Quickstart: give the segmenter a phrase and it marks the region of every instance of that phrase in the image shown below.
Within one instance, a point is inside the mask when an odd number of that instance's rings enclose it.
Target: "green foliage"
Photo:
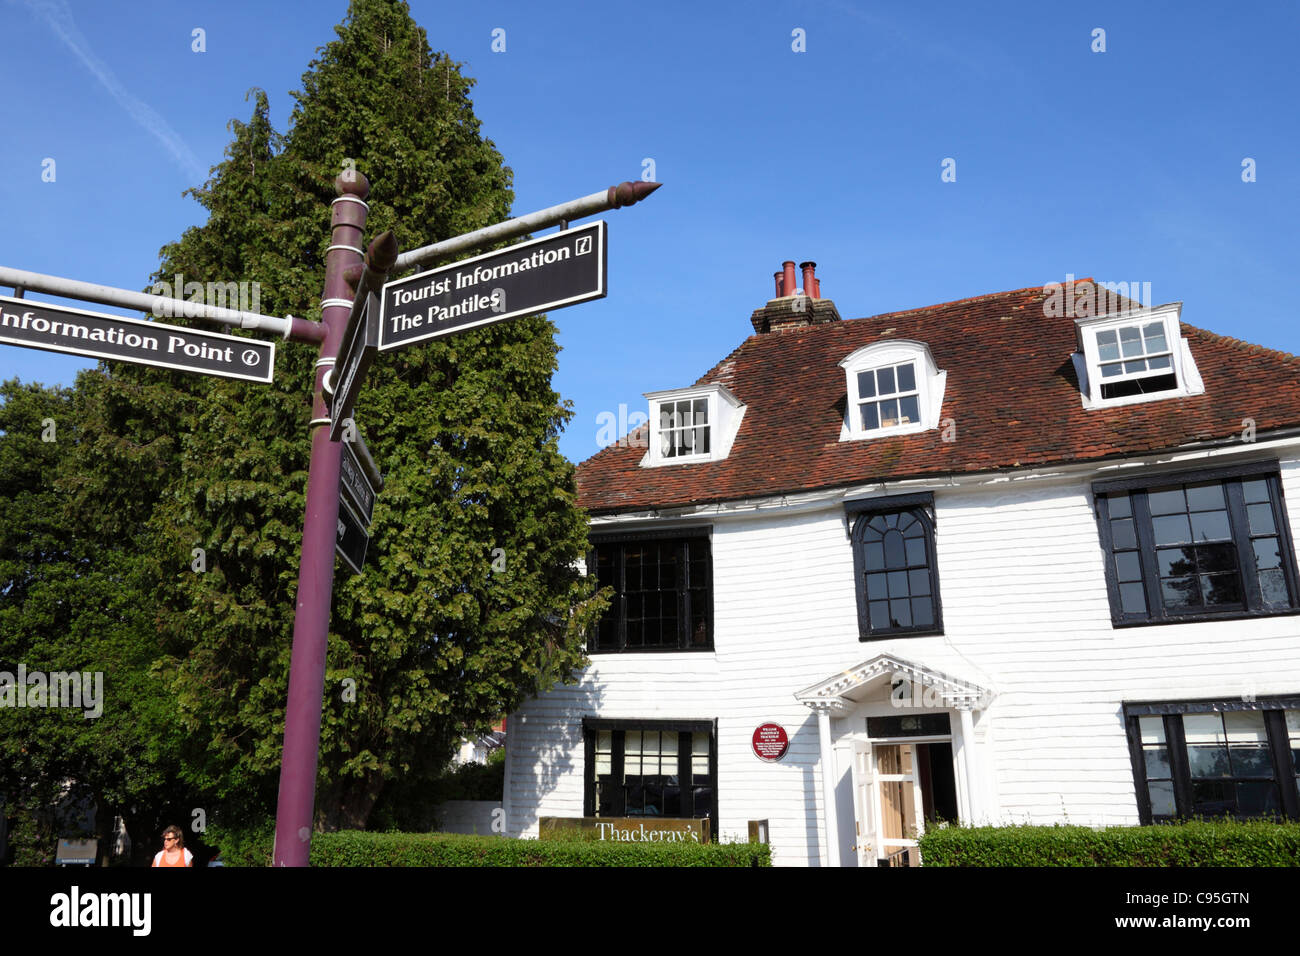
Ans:
[[[369,820],[368,829],[382,831],[428,832],[438,828],[442,803],[451,800],[493,801],[500,805],[504,791],[504,762],[485,764],[470,763],[447,769],[431,779],[400,779],[392,782],[375,805]]]
[[[952,827],[928,830],[919,841],[924,866],[1132,866],[1155,867],[1253,866],[1295,866],[1300,863],[1300,824],[1262,820],[1240,821],[1197,821],[1141,827],[1113,827],[1097,830],[1078,826]]]
[[[159,437],[135,444],[104,440],[124,411],[105,400],[101,375],[83,373],[74,390],[6,382],[0,389],[0,607],[0,672],[81,672],[103,693],[82,698],[81,707],[0,709],[0,791],[14,826],[11,836],[17,864],[38,865],[51,863],[58,837],[78,834],[85,805],[99,804],[100,836],[105,836],[116,812],[139,817],[149,831],[174,792],[180,734],[171,697],[149,669],[160,652],[148,593],[151,579],[142,519],[148,514],[142,503],[159,485]],[[149,433],[147,401],[133,411],[141,438]]]
[[[119,364],[82,375],[73,393],[10,387],[0,443],[0,660],[109,670],[110,704],[100,722],[46,712],[0,723],[1,788],[14,806],[47,806],[60,782],[73,775],[122,805],[166,807],[180,782],[184,805],[238,816],[270,809],[278,783],[309,450],[314,347],[281,342],[273,384],[259,385]],[[355,416],[387,482],[377,502],[365,575],[336,577],[328,650],[317,801],[320,827],[363,826],[386,787],[396,780],[415,790],[443,769],[458,738],[477,732],[584,664],[581,635],[604,607],[573,565],[586,549],[586,521],[577,508],[573,470],[555,441],[569,414],[550,385],[557,354],[552,323],[540,316],[503,323],[380,357],[372,366]],[[512,173],[480,131],[459,66],[434,52],[400,0],[352,0],[347,19],[305,75],[287,134],[271,128],[267,95],[255,90],[249,122],[231,122],[233,140],[207,182],[191,192],[209,218],[162,249],[157,281],[259,283],[259,312],[318,319],[335,176],[352,165],[372,181],[368,237],[390,227],[406,249],[509,217]],[[42,447],[32,424],[51,414],[60,419],[59,443]],[[504,549],[505,571],[492,568],[492,549]],[[134,840],[148,843],[156,827],[152,818]],[[39,739],[38,753],[22,750],[23,739]]]
[[[336,867],[341,866],[390,867],[408,866],[451,867],[463,866],[548,867],[742,867],[771,865],[770,846],[746,843],[694,845],[522,840],[497,837],[446,834],[377,833],[344,831],[313,836],[310,861],[312,866]],[[264,830],[252,835],[221,834],[217,840],[228,866],[269,866],[274,835]]]

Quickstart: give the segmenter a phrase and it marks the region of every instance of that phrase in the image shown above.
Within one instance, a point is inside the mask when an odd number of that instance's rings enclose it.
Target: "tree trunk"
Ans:
[[[343,830],[364,830],[370,815],[384,788],[384,781],[380,773],[372,772],[363,778],[344,781],[330,788],[327,794],[323,794],[316,813],[316,830],[324,832]]]

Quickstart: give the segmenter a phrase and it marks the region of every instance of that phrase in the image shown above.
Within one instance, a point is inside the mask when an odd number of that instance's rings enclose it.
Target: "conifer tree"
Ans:
[[[444,766],[459,736],[479,730],[583,664],[581,635],[602,607],[574,566],[586,549],[586,522],[575,504],[574,472],[555,442],[569,414],[549,384],[556,362],[554,326],[543,316],[502,323],[380,356],[372,366],[354,415],[384,475],[363,576],[337,572],[330,629],[316,820],[324,828],[364,826],[379,797],[396,782],[408,791]],[[217,819],[272,811],[280,762],[308,459],[314,346],[282,342],[269,386],[117,364],[85,376],[94,409],[71,507],[102,510],[102,528],[133,552],[134,632],[153,645],[152,663],[137,668],[173,705],[174,722],[154,725],[194,802]],[[255,89],[249,122],[234,122],[225,159],[193,194],[209,218],[163,248],[156,282],[257,283],[259,312],[319,319],[334,178],[353,167],[371,180],[368,237],[390,228],[406,249],[509,218],[511,173],[473,115],[469,80],[447,56],[434,53],[400,0],[352,0],[347,18],[305,73],[287,132],[272,129],[267,95]]]
[[[385,476],[364,575],[337,579],[330,638],[317,807],[321,826],[363,826],[386,784],[427,776],[443,767],[458,736],[480,729],[582,663],[581,632],[599,609],[573,563],[585,552],[585,520],[576,508],[572,466],[559,454],[556,439],[568,414],[549,384],[557,354],[552,323],[542,317],[503,323],[380,357],[371,368],[355,417]],[[511,174],[493,144],[482,137],[459,66],[431,49],[399,0],[354,0],[344,23],[304,76],[287,134],[275,135],[260,92],[249,124],[238,124],[225,161],[196,196],[210,212],[209,221],[164,250],[159,279],[176,272],[207,281],[258,281],[262,312],[318,318],[333,178],[353,166],[371,179],[368,236],[390,228],[406,249],[508,218]],[[186,724],[205,746],[189,767],[195,783],[228,799],[256,794],[269,805],[279,765],[309,440],[309,387],[315,355],[309,346],[283,346],[273,386],[208,381],[181,433],[181,474],[154,520],[161,555],[182,571],[166,575],[176,686]],[[194,547],[208,555],[205,573],[188,572]]]

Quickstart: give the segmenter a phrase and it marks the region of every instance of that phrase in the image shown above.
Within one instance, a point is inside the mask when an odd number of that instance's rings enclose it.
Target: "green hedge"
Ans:
[[[378,833],[354,831],[312,834],[310,864],[321,867],[478,866],[584,867],[603,866],[626,867],[728,867],[771,866],[770,847],[756,844],[623,844],[568,841],[544,841],[447,834]],[[237,833],[210,828],[206,837],[220,847],[226,866],[269,866],[273,844],[273,827]]]
[[[1098,866],[1179,867],[1222,866],[1300,866],[1300,824],[1259,821],[1196,821],[1140,827],[1113,827],[1097,830],[1079,826],[951,827],[927,831],[919,841],[924,866],[968,867],[977,866],[1085,867]]]

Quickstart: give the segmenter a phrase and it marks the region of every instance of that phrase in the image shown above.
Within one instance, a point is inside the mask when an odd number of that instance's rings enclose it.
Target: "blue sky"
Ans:
[[[645,410],[643,392],[690,384],[751,332],[747,316],[772,295],[772,274],[784,259],[816,260],[823,291],[846,319],[1082,276],[1150,284],[1154,303],[1183,300],[1185,322],[1283,350],[1300,352],[1293,279],[1300,242],[1300,144],[1293,42],[1300,29],[1300,8],[1290,2],[1233,8],[1207,3],[972,4],[966,3],[655,3],[620,7],[565,2],[412,3],[413,17],[478,83],[472,97],[484,129],[514,170],[517,215],[640,176],[648,159],[664,188],[642,207],[610,212],[609,297],[552,314],[563,346],[555,386],[576,408],[560,447],[575,462],[596,452],[601,413]],[[248,118],[248,88],[267,90],[276,127],[284,130],[303,71],[346,12],[346,0],[100,3],[83,0],[0,0],[5,48],[0,75],[6,93],[0,191],[7,222],[0,232],[0,264],[139,289],[158,264],[158,249],[205,215],[182,191],[201,183],[229,140],[228,120]],[[88,362],[0,345],[0,377],[68,384]],[[956,182],[941,182],[942,161],[956,160]],[[206,33],[206,52],[191,51],[193,29]],[[505,52],[491,51],[495,29],[505,30]],[[44,159],[55,159],[55,181],[42,181]],[[1242,182],[1246,158],[1254,160],[1256,182]],[[1097,28],[1105,31],[1105,52],[1092,51]]]

